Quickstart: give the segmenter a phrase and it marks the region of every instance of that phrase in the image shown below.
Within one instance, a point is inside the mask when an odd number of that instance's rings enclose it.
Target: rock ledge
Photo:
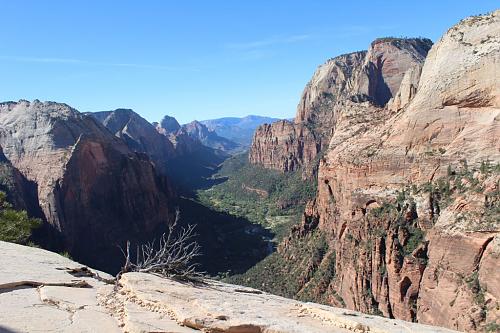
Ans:
[[[112,282],[112,277],[104,273],[87,268],[71,260],[51,252],[4,242],[0,243],[0,332],[164,332],[177,333],[194,332],[267,333],[309,332],[453,332],[449,330],[364,314],[357,312],[310,303],[304,303],[272,295],[253,289],[208,280],[204,285],[187,284],[142,273],[130,273],[123,275],[117,288]]]

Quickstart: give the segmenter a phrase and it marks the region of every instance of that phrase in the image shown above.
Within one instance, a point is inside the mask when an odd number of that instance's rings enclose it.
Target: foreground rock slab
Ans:
[[[36,248],[27,247],[5,242],[0,242],[0,332],[121,332],[118,322],[104,306],[100,305],[100,299],[113,291],[112,277],[104,273],[89,269],[67,258],[51,252]]]
[[[165,332],[174,333],[205,332],[255,333],[336,332],[453,332],[446,329],[389,319],[311,303],[304,303],[264,293],[258,290],[208,280],[201,284],[184,283],[147,274],[137,273],[124,274],[116,287],[111,276],[85,267],[57,254],[40,249],[0,242],[0,332]]]

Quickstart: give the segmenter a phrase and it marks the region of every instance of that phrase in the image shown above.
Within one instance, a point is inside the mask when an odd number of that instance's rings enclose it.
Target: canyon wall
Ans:
[[[282,246],[280,250],[284,256],[297,239],[316,231],[327,235],[331,252],[335,253],[335,275],[322,290],[331,303],[362,311],[468,331],[485,330],[500,323],[500,294],[498,288],[500,260],[500,168],[500,33],[500,10],[491,14],[468,18],[451,28],[431,49],[422,69],[407,66],[398,89],[395,80],[392,85],[390,102],[386,108],[367,107],[362,112],[338,116],[328,150],[320,162],[318,177],[318,195],[308,206],[302,224]],[[380,94],[383,101],[390,95]]]
[[[173,180],[172,184],[176,192],[191,193],[194,188],[206,185],[207,179],[214,173],[218,166],[228,156],[224,151],[206,146],[202,140],[203,135],[212,134],[213,144],[217,145],[219,139],[228,141],[232,145],[230,141],[219,137],[211,132],[203,125],[198,123],[201,127],[200,132],[206,133],[202,135],[198,131],[189,132],[186,126],[181,127],[173,117],[165,116],[160,123],[150,123],[132,110],[128,109],[119,109],[111,111],[105,111],[86,114],[97,120],[118,138],[122,140],[131,151],[147,155],[154,165],[156,171],[161,175]],[[196,128],[196,124],[192,125]]]
[[[408,68],[420,68],[433,42],[427,39],[409,39],[386,38],[375,40],[367,51],[356,52],[332,58],[318,68],[302,94],[294,122],[281,121],[268,125],[263,125],[256,130],[249,155],[250,163],[285,172],[297,170],[303,166],[306,174],[310,175],[317,164],[321,152],[325,150],[331,137],[336,130],[339,119],[349,117],[353,114],[362,113],[367,114],[372,109],[380,109],[395,96]]]
[[[158,174],[148,157],[134,152],[123,142],[91,117],[84,115],[64,104],[35,101],[31,102],[25,101],[0,103],[0,145],[6,158],[36,189],[39,206],[47,223],[62,237],[64,246],[75,258],[107,270],[117,270],[120,263],[119,245],[123,246],[125,240],[149,239],[155,230],[165,228],[173,216],[170,203],[174,195],[166,178]]]

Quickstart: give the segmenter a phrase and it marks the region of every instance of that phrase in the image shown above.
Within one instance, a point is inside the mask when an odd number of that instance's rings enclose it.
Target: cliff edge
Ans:
[[[379,317],[311,303],[304,303],[272,295],[253,289],[208,280],[200,285],[178,282],[143,273],[128,273],[123,275],[116,287],[112,276],[86,267],[69,259],[48,251],[0,241],[0,332],[164,332],[177,333],[200,332],[278,333],[305,332],[311,333],[328,332],[454,332],[449,330]]]

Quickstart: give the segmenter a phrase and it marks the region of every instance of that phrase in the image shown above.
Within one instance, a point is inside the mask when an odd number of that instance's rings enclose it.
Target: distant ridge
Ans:
[[[250,146],[256,128],[263,124],[272,123],[280,119],[276,118],[253,115],[249,115],[244,117],[226,117],[214,119],[199,121],[203,124],[210,130],[215,131],[220,136],[236,142],[246,148]]]

